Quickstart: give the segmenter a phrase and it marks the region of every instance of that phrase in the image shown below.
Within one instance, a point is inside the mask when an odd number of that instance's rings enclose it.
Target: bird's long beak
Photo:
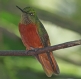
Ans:
[[[23,12],[26,12],[24,11],[20,8],[21,7],[15,6]]]

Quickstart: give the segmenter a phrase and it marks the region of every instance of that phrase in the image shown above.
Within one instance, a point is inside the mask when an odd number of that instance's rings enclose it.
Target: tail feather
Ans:
[[[49,54],[52,61],[49,60],[47,53],[40,54],[38,56],[35,57],[37,58],[42,65],[45,72],[48,77],[51,77],[54,72],[55,74],[59,74],[59,68],[54,57],[52,52]],[[51,62],[53,62],[51,63]],[[52,65],[51,65],[52,64]]]

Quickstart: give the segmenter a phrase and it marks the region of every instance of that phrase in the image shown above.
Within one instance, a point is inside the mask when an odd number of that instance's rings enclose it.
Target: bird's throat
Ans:
[[[21,16],[21,20],[20,23],[23,24],[27,25],[31,23],[32,23],[32,22],[26,14],[22,14]]]

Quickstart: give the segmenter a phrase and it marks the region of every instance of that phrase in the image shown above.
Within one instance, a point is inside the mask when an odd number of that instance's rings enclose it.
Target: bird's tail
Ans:
[[[36,57],[42,65],[43,68],[45,72],[48,77],[51,77],[53,73],[58,74],[59,74],[59,68],[54,57],[52,52],[48,53],[39,54],[37,57],[36,55]]]

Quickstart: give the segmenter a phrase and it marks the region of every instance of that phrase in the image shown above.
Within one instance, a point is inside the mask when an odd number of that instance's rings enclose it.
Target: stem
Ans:
[[[32,55],[39,54],[50,51],[53,51],[66,48],[75,46],[80,45],[81,45],[81,40],[75,40],[77,41],[72,41],[60,44],[52,46],[50,46],[43,48],[36,48],[32,50],[1,50],[0,52],[0,56],[27,56]]]

